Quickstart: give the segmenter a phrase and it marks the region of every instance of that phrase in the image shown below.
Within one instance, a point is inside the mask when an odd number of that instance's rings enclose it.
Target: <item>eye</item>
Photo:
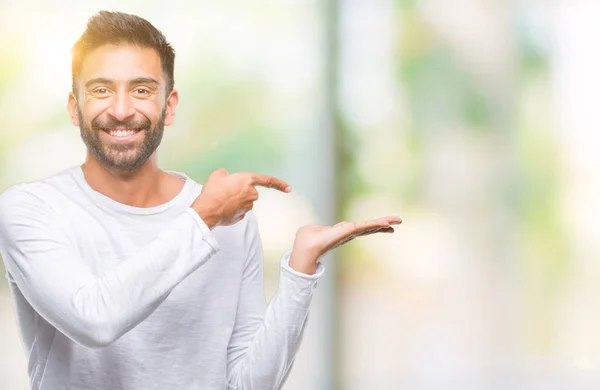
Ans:
[[[140,95],[146,95],[151,94],[149,93],[151,92],[144,88],[136,88],[134,91],[135,94]]]
[[[100,95],[107,94],[109,89],[101,87],[93,90],[93,93]]]

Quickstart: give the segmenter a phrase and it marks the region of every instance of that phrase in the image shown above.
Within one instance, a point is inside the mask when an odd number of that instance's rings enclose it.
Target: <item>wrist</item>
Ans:
[[[216,216],[207,209],[202,207],[198,205],[192,205],[192,207],[208,227],[211,230],[215,227],[217,226],[219,220],[217,216]]]
[[[312,253],[308,251],[294,248],[290,254],[289,263],[290,268],[297,272],[308,275],[313,275],[316,271],[319,257]]]

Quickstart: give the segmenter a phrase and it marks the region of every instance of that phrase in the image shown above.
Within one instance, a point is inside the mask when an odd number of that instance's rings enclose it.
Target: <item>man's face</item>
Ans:
[[[123,171],[130,171],[138,169],[154,154],[162,139],[165,124],[170,125],[174,118],[174,109],[177,102],[177,93],[172,91],[167,98],[165,88],[165,80],[158,53],[152,49],[128,45],[103,45],[87,55],[83,62],[78,83],[78,96],[70,95],[69,106],[73,123],[80,127],[81,136],[89,151],[100,164],[109,169]]]

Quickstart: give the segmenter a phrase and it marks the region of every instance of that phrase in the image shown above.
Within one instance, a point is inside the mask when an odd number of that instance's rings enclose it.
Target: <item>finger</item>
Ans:
[[[379,219],[357,223],[347,221],[343,221],[333,225],[333,229],[329,230],[330,241],[335,243],[332,249],[344,244],[359,236],[369,235],[378,232],[387,232],[392,233],[394,230],[386,218],[379,218]],[[395,217],[391,222],[396,222]]]
[[[371,229],[360,233],[355,236],[364,236],[371,235],[377,233],[394,233],[395,231],[393,227],[389,227],[385,228],[381,228]]]
[[[352,236],[354,237],[365,236],[370,235],[376,233],[385,229],[389,229],[389,227],[374,227],[372,228],[357,232],[354,232]]]
[[[392,233],[394,232],[394,228],[390,226],[373,226],[371,227],[353,231],[344,242],[346,242],[355,238],[358,237],[370,235],[377,233]]]
[[[353,232],[358,233],[366,231],[370,229],[379,228],[386,228],[390,226],[390,224],[387,220],[383,219],[379,219],[375,220],[367,221],[355,224],[355,228],[354,228]]]
[[[373,228],[357,234],[352,234],[344,238],[340,241],[335,244],[331,249],[334,249],[345,244],[350,241],[354,240],[355,238],[370,235],[377,233],[394,233],[394,228],[392,227],[389,227],[385,228]]]
[[[396,225],[402,223],[402,219],[400,217],[394,216],[388,216],[380,218],[379,218],[372,220],[363,222],[363,224],[368,225],[382,225],[380,226],[389,225]]]
[[[210,177],[216,176],[217,177],[227,176],[229,174],[227,170],[224,168],[221,168],[217,169],[210,174]]]
[[[383,218],[390,224],[393,225],[400,224],[403,222],[401,218],[398,216],[388,216]]]
[[[248,189],[248,194],[251,200],[254,201],[258,200],[259,198],[259,194],[255,187],[250,186]]]
[[[276,189],[280,191],[288,193],[291,192],[291,186],[286,182],[280,179],[271,176],[254,173],[251,173],[251,185],[259,186]]]
[[[400,217],[396,216],[386,216],[388,217],[384,217],[368,221],[363,222],[359,224],[356,226],[362,229],[363,228],[368,228],[372,226],[387,226],[400,224],[402,223],[402,219]]]
[[[338,233],[336,233],[341,239],[352,235],[354,236],[359,235],[365,232],[376,229],[388,228],[390,226],[388,222],[380,219],[381,220],[375,220],[358,223],[349,222],[345,221],[339,223],[333,226]]]

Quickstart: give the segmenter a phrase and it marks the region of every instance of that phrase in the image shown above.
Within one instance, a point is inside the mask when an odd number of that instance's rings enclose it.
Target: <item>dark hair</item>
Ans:
[[[82,35],[72,48],[72,84],[73,92],[77,93],[76,81],[80,73],[83,61],[86,55],[92,51],[106,44],[120,45],[129,44],[156,50],[160,57],[162,69],[165,75],[167,95],[174,88],[174,65],[175,53],[173,48],[167,41],[164,35],[148,21],[138,16],[119,12],[101,11],[89,19],[86,29]]]

